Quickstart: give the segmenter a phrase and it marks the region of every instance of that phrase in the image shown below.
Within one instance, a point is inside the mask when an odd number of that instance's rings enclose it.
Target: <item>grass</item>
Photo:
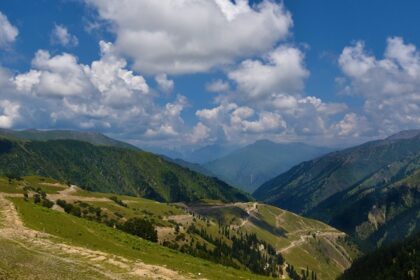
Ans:
[[[23,199],[13,198],[12,200],[15,204],[24,222],[28,227],[54,235],[71,244],[122,256],[134,260],[140,260],[146,263],[164,266],[182,273],[197,275],[201,272],[201,276],[210,279],[267,279],[267,278],[246,272],[229,268],[187,255],[124,233],[100,224],[48,209],[31,203],[24,202]]]
[[[12,194],[23,194],[23,189],[25,186],[29,186],[35,189],[39,188],[48,194],[54,194],[65,189],[67,187],[54,180],[38,176],[26,176],[19,180],[12,180],[9,182],[8,178],[4,177],[0,177],[0,192]]]
[[[83,279],[102,279],[103,275],[95,271],[87,265],[83,265],[61,260],[26,248],[15,242],[8,240],[0,239],[0,279],[20,279],[24,280],[31,279],[63,279],[76,280],[81,279],[80,271],[83,271]]]

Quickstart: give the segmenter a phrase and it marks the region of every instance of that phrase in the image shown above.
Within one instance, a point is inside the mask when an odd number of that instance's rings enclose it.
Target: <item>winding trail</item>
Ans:
[[[251,207],[246,207],[245,210],[247,212],[248,216],[244,219],[242,220],[241,224],[236,227],[239,228],[240,228],[246,225],[249,221],[250,217],[254,215],[258,210],[257,205],[259,204],[255,202],[256,203],[253,203]]]
[[[48,257],[55,258],[63,262],[72,263],[85,269],[90,269],[102,275],[104,279],[120,280],[121,279],[160,279],[166,280],[179,279],[192,279],[177,272],[161,266],[146,264],[140,261],[129,260],[123,257],[85,248],[62,243],[51,235],[30,229],[25,226],[19,216],[13,203],[6,198],[4,194],[0,193],[0,213],[2,220],[2,224],[0,228],[0,239],[6,239],[29,251],[40,254],[48,255]]]
[[[331,238],[344,237],[345,235],[345,233],[337,232],[321,232],[317,233],[309,234],[305,235],[301,235],[299,239],[297,240],[292,241],[290,245],[279,250],[280,253],[284,253],[297,246],[299,246],[308,241],[309,239],[317,237],[333,237]]]

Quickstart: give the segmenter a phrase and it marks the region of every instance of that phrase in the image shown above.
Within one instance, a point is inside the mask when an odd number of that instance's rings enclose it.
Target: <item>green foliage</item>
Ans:
[[[157,242],[158,241],[157,232],[153,224],[149,221],[144,219],[138,218],[130,218],[122,225],[121,229],[130,234],[138,236],[142,238],[153,242]]]
[[[34,194],[33,199],[34,203],[37,204],[41,202],[41,198],[39,194]]]
[[[215,238],[203,228],[198,228],[194,223],[189,226],[187,234],[199,236],[204,242],[196,241],[189,244],[184,244],[180,250],[189,254],[229,266],[236,268],[244,267],[255,273],[270,276],[276,277],[280,275],[280,267],[284,262],[283,256],[279,253],[268,243],[257,238],[256,234],[252,234],[242,233],[238,236],[226,226],[220,228],[222,237]],[[182,239],[179,235],[177,238]]]
[[[45,199],[42,200],[42,206],[49,208],[52,208],[54,204],[55,203],[51,201],[45,198]]]
[[[342,280],[395,280],[393,279],[409,280],[420,279],[420,235],[418,235],[408,239],[403,242],[384,247],[366,255],[355,261],[351,267],[342,276],[337,279]]]
[[[267,278],[245,271],[238,270],[220,265],[184,254],[164,247],[156,243],[150,242],[99,223],[90,221],[86,219],[82,219],[53,210],[38,206],[32,203],[26,203],[22,199],[14,198],[13,201],[26,226],[59,237],[59,242],[63,241],[69,244],[89,248],[124,257],[134,261],[141,259],[141,261],[150,264],[164,266],[170,269],[177,271],[182,275],[193,276],[200,278],[211,279],[224,279],[228,280],[245,279],[267,279]],[[84,279],[89,278],[80,271],[75,270],[71,276],[74,279],[76,274],[78,279]],[[82,258],[76,263],[82,263],[89,267],[89,260]],[[16,269],[19,265],[21,260],[17,259],[13,266]],[[2,249],[0,242],[0,253]],[[0,258],[0,265],[2,262],[2,258]],[[33,255],[30,256],[34,259]]]
[[[121,200],[116,196],[111,196],[110,199],[111,200],[115,202],[115,203],[119,205],[127,208],[129,206]]]
[[[333,153],[317,159],[299,164],[287,172],[261,186],[254,194],[257,198],[286,209],[321,220],[352,235],[366,249],[373,248],[396,240],[400,240],[409,234],[420,230],[420,226],[417,220],[420,203],[420,133],[418,131],[409,137],[401,137],[397,135],[384,140],[370,142],[356,147]]]
[[[152,199],[160,201],[193,201],[203,199],[211,199],[227,201],[250,201],[250,196],[214,178],[204,176],[164,160],[160,157],[145,152],[106,146],[96,146],[88,143],[68,140],[63,140],[39,142],[34,141],[22,142],[2,139],[0,144],[10,147],[0,152],[1,157],[0,166],[0,174],[18,173],[20,175],[37,175],[50,177],[63,182],[69,181],[89,190],[146,197]]]

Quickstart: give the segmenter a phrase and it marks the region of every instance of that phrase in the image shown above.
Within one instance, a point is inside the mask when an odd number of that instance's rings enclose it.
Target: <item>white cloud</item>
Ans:
[[[212,81],[212,82],[206,85],[206,89],[207,91],[217,93],[226,92],[230,90],[230,86],[228,82],[219,79],[219,80]]]
[[[25,125],[42,128],[62,128],[99,129],[105,132],[119,133],[126,138],[144,139],[148,141],[179,138],[188,132],[181,116],[184,109],[188,104],[188,100],[182,95],[176,96],[174,100],[160,106],[155,98],[146,81],[142,76],[128,69],[126,60],[120,57],[115,53],[113,43],[99,42],[101,52],[100,58],[89,65],[79,63],[77,57],[66,53],[53,56],[48,52],[41,50],[36,53],[32,63],[32,69],[27,72],[13,76],[9,73],[5,73],[5,79],[0,71],[0,84],[4,80],[13,98],[22,102],[21,111]],[[1,120],[4,126],[14,120],[10,111],[6,111],[2,115],[0,110]]]
[[[147,94],[149,91],[149,87],[143,77],[135,74],[131,71],[125,69],[127,62],[123,59],[114,54],[114,48],[112,44],[100,40],[101,59],[97,61],[92,62],[91,67],[84,66],[84,70],[91,82],[100,93],[105,103],[117,105],[131,104],[137,95]]]
[[[197,123],[192,130],[192,131],[187,140],[188,140],[189,143],[196,144],[203,141],[209,140],[210,133],[210,129],[202,123],[201,122]]]
[[[19,33],[18,29],[10,23],[6,15],[4,15],[1,11],[0,13],[0,48],[5,47],[7,47],[9,44],[14,42]]]
[[[345,92],[358,95],[364,98],[363,114],[366,119],[363,123],[365,128],[369,122],[370,130],[367,131],[360,126],[359,130],[368,133],[383,135],[389,134],[404,129],[420,127],[420,53],[414,45],[404,43],[403,39],[398,37],[394,37],[387,40],[387,46],[383,59],[378,59],[366,51],[363,42],[358,42],[344,49],[339,59],[339,63],[344,75],[346,82],[340,82]]]
[[[159,74],[155,76],[155,80],[159,88],[164,92],[168,93],[174,90],[174,81],[169,79],[168,78],[166,74]]]
[[[233,2],[229,0],[206,0],[184,1],[163,0],[159,1],[151,0],[84,0],[97,10],[101,19],[109,21],[113,26],[112,30],[116,33],[116,48],[120,52],[134,60],[134,68],[139,71],[151,74],[167,73],[172,74],[204,72],[214,67],[232,62],[238,58],[262,53],[272,48],[274,44],[287,36],[292,23],[291,15],[285,9],[282,3],[266,0],[252,6],[245,0]]]
[[[338,131],[334,126],[337,119],[348,109],[345,104],[337,103],[328,103],[314,96],[304,96],[304,85],[309,73],[304,64],[304,54],[298,49],[292,46],[283,45],[272,50],[261,59],[246,60],[227,72],[227,76],[236,87],[230,90],[229,94],[220,94],[214,98],[216,106],[212,108],[198,110],[196,114],[202,123],[211,129],[209,138],[218,137],[228,141],[243,142],[249,142],[260,138],[278,139],[302,137],[312,137],[329,134]],[[216,89],[222,88],[222,82],[214,83]]]
[[[240,91],[247,95],[246,98],[253,99],[260,99],[267,95],[275,93],[285,93],[289,95],[293,95],[300,94],[304,87],[304,80],[308,77],[309,73],[304,66],[304,56],[300,50],[296,48],[287,46],[281,46],[267,55],[263,61],[259,60],[246,60],[242,62],[238,68],[228,73],[228,77],[236,83]]]
[[[0,127],[3,128],[10,128],[14,125],[15,121],[19,119],[20,117],[20,111],[19,113],[20,108],[20,104],[16,103],[17,102],[12,102],[8,100],[0,100]]]
[[[79,42],[77,37],[74,35],[70,34],[67,28],[63,25],[55,25],[53,31],[52,29],[51,38],[51,43],[61,45],[65,47],[73,47],[77,46]]]
[[[48,51],[40,50],[35,54],[35,57],[32,62],[32,66],[35,68],[24,74],[17,75],[14,80],[18,90],[28,92],[32,91],[38,95],[42,95],[55,96],[59,97],[81,95],[90,91],[91,84],[85,74],[83,65],[78,64],[77,58],[70,54],[66,53],[52,57]]]

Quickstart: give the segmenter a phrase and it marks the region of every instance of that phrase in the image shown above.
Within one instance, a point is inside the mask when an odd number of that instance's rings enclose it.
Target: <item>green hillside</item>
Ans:
[[[261,140],[237,150],[223,157],[202,165],[208,170],[223,180],[234,186],[238,187],[248,192],[252,192],[263,183],[272,178],[286,171],[293,166],[303,161],[312,159],[325,154],[330,151],[329,149],[307,145],[302,143],[276,143],[266,140]]]
[[[26,140],[40,141],[57,140],[74,140],[86,142],[96,145],[113,146],[122,148],[126,148],[138,150],[138,148],[127,143],[116,140],[106,136],[100,133],[92,132],[86,132],[70,130],[45,130],[45,131],[33,129],[25,130],[20,130],[0,129],[0,136],[4,138],[8,138]]]
[[[100,220],[79,217],[73,214],[68,214],[56,205],[51,209],[34,203],[31,194],[36,194],[36,190],[30,191],[29,200],[25,202],[21,194],[17,195],[10,192],[22,191],[21,185],[30,185],[42,191],[45,187],[49,190],[48,199],[53,199],[49,195],[58,194],[65,186],[49,180],[30,177],[24,181],[14,182],[8,186],[7,179],[3,179],[0,183],[0,250],[2,258],[0,258],[0,279],[153,279],[203,279],[265,279],[267,278],[249,272],[224,266],[171,249],[124,232],[104,223]],[[107,208],[102,208],[101,219],[107,219]],[[8,195],[2,192],[6,185],[9,189]],[[84,203],[91,203],[88,198]],[[61,198],[68,197],[63,194]],[[42,278],[37,277],[42,274]]]
[[[342,280],[384,280],[405,279],[409,280],[420,279],[420,235],[411,237],[403,242],[391,245],[377,250],[355,261],[349,270],[346,271],[342,276],[337,279]]]
[[[419,172],[420,164],[420,133],[411,131],[401,133],[383,140],[371,142],[339,152],[332,153],[320,158],[300,164],[285,173],[261,186],[254,194],[256,198],[263,200],[268,203],[322,220],[352,235],[367,245],[379,246],[390,241],[401,239],[419,230],[420,188]]]
[[[226,201],[249,201],[249,196],[219,180],[201,175],[172,163],[150,153],[115,147],[93,145],[88,143],[70,140],[42,141],[16,141],[5,139],[0,141],[0,175],[12,174],[21,176],[28,175],[40,175],[63,181],[70,181],[89,190],[118,193],[145,197],[161,201],[192,201],[202,199],[216,199]]]
[[[8,198],[13,202],[25,226],[35,231],[49,234],[48,240],[54,240],[54,244],[41,242],[26,246],[40,246],[39,252],[57,251],[57,244],[64,242],[68,245],[79,247],[68,251],[83,251],[83,261],[76,264],[81,266],[88,275],[94,275],[98,271],[85,269],[89,263],[97,267],[109,270],[108,276],[118,272],[125,276],[139,262],[155,266],[157,270],[163,273],[162,266],[176,273],[171,279],[195,278],[218,279],[262,279],[263,275],[282,276],[294,279],[304,271],[317,273],[319,279],[334,279],[344,271],[358,254],[357,248],[349,241],[345,234],[323,223],[302,217],[275,207],[254,202],[244,203],[223,203],[216,201],[205,201],[186,204],[180,203],[162,203],[141,198],[85,191],[73,185],[69,187],[54,180],[30,175],[21,179],[0,178],[0,211],[8,220],[3,225],[8,233],[13,222],[9,222],[12,210],[1,198]],[[134,219],[139,219],[153,225],[156,231],[156,243],[145,241],[132,235],[128,226]],[[17,266],[0,260],[0,273],[19,273],[20,261]],[[19,234],[19,242],[34,243],[30,236],[37,235],[41,237],[41,233]],[[30,254],[19,246],[7,254],[13,259],[18,259],[14,254]],[[2,238],[2,229],[0,225],[0,244],[4,243],[8,246],[17,246],[11,238]],[[61,252],[60,259],[48,260],[55,263],[62,263],[63,259],[73,260],[75,256]],[[119,268],[105,262],[103,256],[109,257],[124,263]],[[35,261],[43,262],[42,254],[34,256]],[[52,267],[46,270],[54,276],[57,272]],[[151,240],[149,235],[139,235]]]

